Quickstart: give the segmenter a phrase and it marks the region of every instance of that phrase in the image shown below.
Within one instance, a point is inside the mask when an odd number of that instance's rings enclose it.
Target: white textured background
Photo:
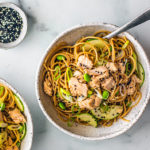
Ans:
[[[34,138],[33,143],[32,150],[59,150],[57,149],[66,150],[93,150],[97,149],[104,150],[150,150],[150,105],[149,103],[146,109],[139,121],[128,131],[124,134],[115,138],[103,141],[95,142],[91,142],[81,141],[68,136],[61,132],[50,124],[46,119],[39,107],[36,100],[34,83],[37,66],[42,55],[49,44],[57,35],[66,29],[74,25],[82,23],[97,22],[105,22],[115,24],[120,26],[148,8],[150,8],[150,0],[10,0],[10,1],[20,5],[28,16],[29,23],[27,36],[23,42],[16,48],[8,50],[0,50],[0,77],[5,79],[17,89],[24,98],[28,104],[31,111],[34,124]],[[150,56],[150,21],[135,28],[130,31],[140,42],[144,48],[149,58]],[[0,0],[0,2],[6,2],[6,0]]]

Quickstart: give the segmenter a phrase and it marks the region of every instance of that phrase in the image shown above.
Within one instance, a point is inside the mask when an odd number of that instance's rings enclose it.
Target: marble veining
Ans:
[[[13,2],[21,6],[26,13],[28,17],[28,22],[29,26],[27,35],[23,42],[17,47],[13,49],[8,50],[4,50],[0,49],[0,77],[5,79],[16,88],[26,101],[30,108],[34,124],[34,136],[32,150],[59,150],[57,149],[66,150],[96,150],[94,149],[113,150],[149,150],[150,132],[150,105],[149,103],[145,111],[139,120],[132,128],[122,135],[115,138],[98,142],[94,142],[82,141],[73,138],[61,132],[48,122],[39,107],[36,99],[34,85],[36,69],[41,58],[46,49],[49,44],[58,34],[62,32],[66,29],[77,24],[83,23],[94,22],[106,22],[118,25],[122,25],[134,17],[141,12],[150,7],[150,0],[91,0],[93,1],[85,0],[24,0],[0,0],[0,2],[4,2],[8,1]],[[138,40],[144,48],[148,57],[150,58],[150,54],[149,50],[150,46],[150,41],[149,43],[150,35],[149,33],[150,29],[150,22],[148,22],[135,28],[130,31]]]

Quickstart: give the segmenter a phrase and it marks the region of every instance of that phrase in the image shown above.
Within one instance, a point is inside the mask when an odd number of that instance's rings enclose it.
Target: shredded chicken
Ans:
[[[91,60],[87,57],[83,55],[82,55],[80,56],[79,56],[78,60],[77,65],[83,68],[84,69],[89,68],[90,70],[93,66],[93,64]]]
[[[84,108],[83,109],[85,108],[91,110],[97,107],[99,107],[100,103],[101,103],[101,99],[94,95],[92,96],[91,97],[84,100],[78,103],[80,108]]]
[[[98,75],[100,79],[101,78],[105,78],[109,76],[109,73],[107,68],[103,66],[100,66],[94,69],[90,70],[89,69],[85,71],[90,75],[96,75],[94,76]]]
[[[125,63],[118,63],[118,70],[120,73],[124,73],[125,71]]]
[[[101,83],[101,84],[103,88],[109,91],[111,91],[114,87],[115,86],[115,82],[113,78],[114,77],[110,77],[106,79]]]
[[[136,75],[132,75],[132,76],[129,80],[127,84],[128,84],[127,89],[127,94],[129,95],[133,95],[136,90],[136,84],[138,84],[142,82]]]
[[[1,110],[0,113],[0,121],[3,121],[3,116]]]
[[[109,70],[113,72],[114,72],[118,71],[118,67],[117,64],[116,64],[112,62],[108,62],[106,65],[106,66],[108,69]]]
[[[52,96],[53,90],[52,89],[52,85],[48,78],[46,78],[44,82],[44,91],[47,95]]]
[[[25,123],[26,121],[26,119],[25,118],[17,108],[14,109],[8,112],[13,121],[17,124],[20,123]]]
[[[79,82],[79,81],[76,77],[72,77],[69,81],[69,85],[70,91],[73,97],[74,96],[82,96],[87,97],[87,94],[88,88],[86,84]]]

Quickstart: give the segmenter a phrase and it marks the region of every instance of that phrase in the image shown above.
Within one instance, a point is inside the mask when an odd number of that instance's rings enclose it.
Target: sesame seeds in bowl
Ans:
[[[27,18],[24,12],[16,5],[12,3],[1,3],[0,6],[0,48],[8,49],[16,46],[23,40],[26,34],[27,30]]]

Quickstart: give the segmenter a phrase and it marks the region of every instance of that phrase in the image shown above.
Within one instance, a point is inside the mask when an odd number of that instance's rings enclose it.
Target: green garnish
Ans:
[[[84,79],[87,83],[88,82],[91,80],[90,74],[89,76],[86,72],[84,75]]]
[[[70,92],[65,90],[66,89],[60,88],[60,95],[65,99],[68,101],[72,102],[73,100],[73,99]]]
[[[61,71],[60,66],[56,66],[55,68],[54,79],[55,81],[59,79],[61,75]]]
[[[20,147],[21,143],[19,142],[16,143],[16,144],[18,148]]]
[[[60,98],[58,97],[60,97],[58,92],[57,94],[56,92],[56,97]]]
[[[87,42],[95,40],[98,40],[96,39],[89,39],[87,40],[85,41]]]
[[[59,107],[64,110],[66,109],[65,104],[61,102],[59,102]]]
[[[117,91],[115,95],[117,95],[115,96],[119,95],[119,91]]]
[[[131,101],[127,103],[126,106],[129,107],[131,106],[132,102]]]
[[[3,95],[4,91],[4,87],[2,86],[0,86],[0,97]]]
[[[102,112],[107,112],[109,108],[108,106],[104,101],[101,105],[100,103],[100,108]]]
[[[5,104],[4,103],[0,103],[0,111],[4,111],[5,107]]]
[[[110,50],[112,53],[112,46],[110,46]]]
[[[88,91],[88,96],[86,97],[90,98],[90,97],[93,93],[93,91],[89,90]]]
[[[75,120],[76,119],[72,118],[68,120],[67,125],[68,127],[72,127]]]
[[[129,45],[130,41],[128,39],[122,47],[123,50]]]
[[[126,74],[129,75],[131,73],[132,69],[132,64],[130,63],[126,63]]]
[[[73,75],[71,70],[72,69],[68,67],[66,71],[66,72],[67,77],[68,83],[70,79]]]
[[[58,58],[56,59],[60,61],[65,59],[65,56],[61,55],[59,55],[55,58]]]
[[[109,92],[106,90],[104,90],[102,94],[102,98],[106,100],[106,98],[107,100],[109,96]]]

